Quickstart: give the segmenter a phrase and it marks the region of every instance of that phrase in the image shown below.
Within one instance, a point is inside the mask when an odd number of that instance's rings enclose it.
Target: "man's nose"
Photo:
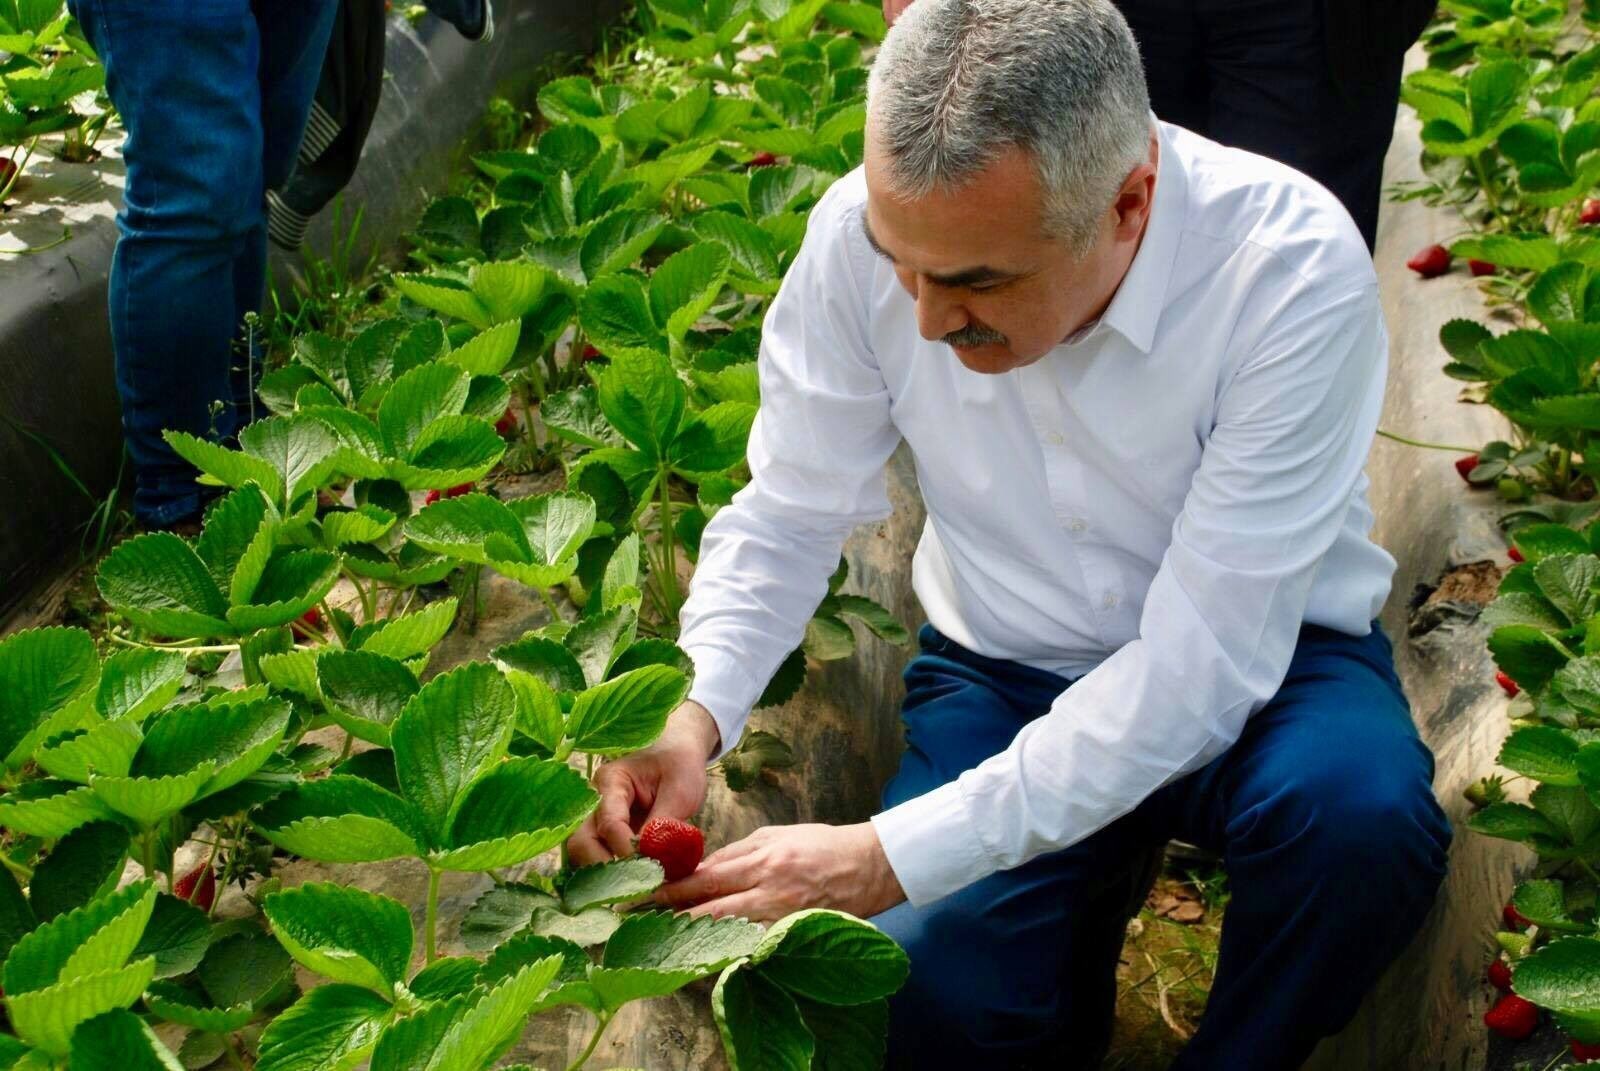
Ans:
[[[960,303],[952,300],[945,288],[918,279],[915,299],[919,331],[924,338],[930,341],[938,341],[950,333],[961,329],[969,323],[969,318]]]

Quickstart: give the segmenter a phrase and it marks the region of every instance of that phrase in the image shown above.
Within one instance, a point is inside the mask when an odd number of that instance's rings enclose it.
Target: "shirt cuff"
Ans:
[[[922,907],[998,871],[983,845],[959,782],[953,781],[880,813],[871,819],[891,867],[912,905]]]
[[[720,743],[715,753],[707,760],[709,765],[735,746],[741,737],[751,709],[765,687],[763,683],[755,681],[739,664],[714,647],[684,648],[694,666],[694,676],[686,698],[699,704],[709,712],[720,733]]]

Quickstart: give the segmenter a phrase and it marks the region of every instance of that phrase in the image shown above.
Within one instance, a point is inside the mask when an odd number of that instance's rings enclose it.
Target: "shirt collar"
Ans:
[[[1151,351],[1159,318],[1165,305],[1166,294],[1187,212],[1188,184],[1186,172],[1169,135],[1167,126],[1152,115],[1158,141],[1158,169],[1150,216],[1138,250],[1110,303],[1098,321],[1085,327],[1105,326],[1115,330],[1143,353]]]

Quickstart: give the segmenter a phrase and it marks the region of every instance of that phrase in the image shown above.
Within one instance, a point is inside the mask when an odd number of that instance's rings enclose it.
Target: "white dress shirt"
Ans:
[[[690,696],[709,710],[730,747],[772,672],[800,640],[851,529],[889,515],[883,465],[902,439],[911,447],[928,516],[913,562],[913,586],[933,626],[967,649],[1080,678],[1000,752],[949,783],[873,818],[891,866],[913,905],[925,904],[983,877],[1077,842],[1134,808],[1157,788],[1216,759],[1282,684],[1303,621],[1363,636],[1387,596],[1394,560],[1367,537],[1372,521],[1363,469],[1380,411],[1388,353],[1374,270],[1363,240],[1336,198],[1311,179],[1276,163],[1159,122],[1158,174],[1147,232],[1105,314],[1031,365],[996,376],[968,371],[946,345],[919,337],[911,299],[862,234],[866,189],[860,169],[836,182],[813,211],[804,243],[766,318],[759,358],[761,405],[747,452],[753,479],[706,527],[679,640],[697,669]]]

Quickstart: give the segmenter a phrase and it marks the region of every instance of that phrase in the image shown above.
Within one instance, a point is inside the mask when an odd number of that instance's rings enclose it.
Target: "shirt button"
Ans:
[[[1077,533],[1081,533],[1085,531],[1087,527],[1086,522],[1080,518],[1073,518],[1069,524],[1070,531]]]
[[[1046,435],[1046,441],[1049,445],[1056,446],[1064,445],[1064,437],[1059,433],[1055,432],[1051,432]]]
[[[1106,593],[1102,599],[1102,607],[1108,610],[1113,608],[1118,604],[1118,599],[1114,594]]]

